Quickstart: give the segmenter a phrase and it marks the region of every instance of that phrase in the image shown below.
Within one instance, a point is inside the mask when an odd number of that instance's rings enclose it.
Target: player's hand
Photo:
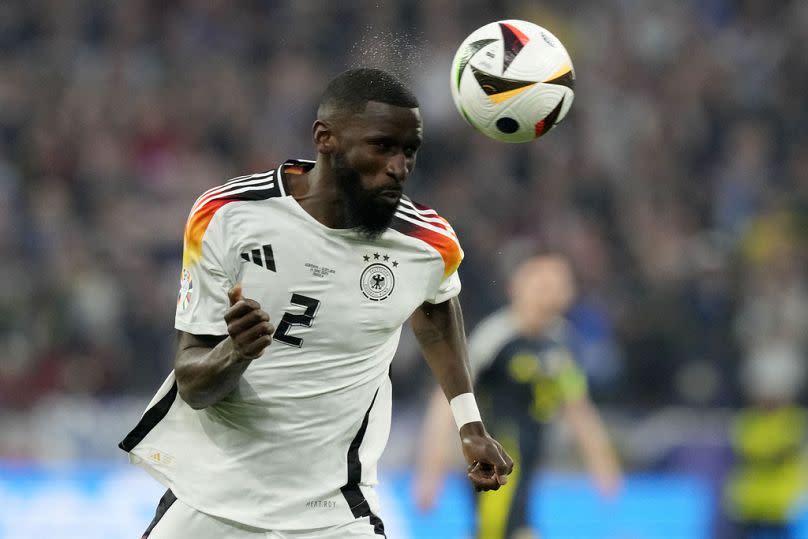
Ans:
[[[468,476],[477,491],[497,490],[503,485],[507,483],[507,476],[513,471],[513,461],[498,442],[489,436],[481,422],[475,422],[464,425],[460,431],[463,453],[468,465]]]
[[[275,328],[270,322],[270,316],[262,310],[260,304],[254,300],[242,296],[241,285],[236,285],[228,293],[230,307],[225,314],[229,335],[236,351],[244,359],[251,360],[260,356],[265,348],[271,344]]]

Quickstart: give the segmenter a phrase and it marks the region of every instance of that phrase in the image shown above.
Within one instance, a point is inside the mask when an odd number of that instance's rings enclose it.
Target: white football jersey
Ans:
[[[391,408],[389,370],[403,324],[422,302],[444,302],[460,293],[460,282],[456,272],[463,253],[449,224],[433,210],[402,198],[390,228],[372,242],[351,229],[329,229],[314,219],[285,190],[283,176],[308,171],[314,162],[291,160],[271,172],[238,178],[204,193],[193,206],[185,232],[183,266],[176,315],[176,329],[199,335],[227,335],[224,313],[229,307],[228,290],[240,282],[244,297],[258,301],[276,327],[273,342],[246,370],[236,391],[217,404],[202,410],[194,410],[178,396],[174,373],[169,376],[130,435],[120,444],[134,462],[145,468],[186,504],[212,515],[263,529],[291,530],[325,527],[368,516],[381,527],[375,493],[376,465],[389,435]]]

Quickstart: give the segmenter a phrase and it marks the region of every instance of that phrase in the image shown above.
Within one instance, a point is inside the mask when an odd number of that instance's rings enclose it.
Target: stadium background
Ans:
[[[578,351],[630,477],[622,497],[607,504],[594,496],[563,430],[555,430],[538,481],[543,482],[533,519],[543,521],[548,537],[698,538],[728,536],[720,498],[732,459],[730,428],[735,415],[762,382],[786,391],[799,388],[797,404],[806,404],[803,382],[808,329],[806,266],[808,187],[808,4],[798,0],[776,2],[719,0],[435,1],[300,2],[199,0],[169,1],[12,0],[0,3],[0,537],[136,537],[150,518],[160,489],[144,473],[127,466],[115,444],[134,422],[170,366],[183,222],[197,193],[230,177],[266,169],[289,157],[311,157],[309,130],[320,91],[331,76],[351,66],[387,67],[410,82],[421,100],[427,138],[408,189],[412,197],[434,206],[452,222],[465,248],[462,300],[469,328],[504,300],[497,266],[503,247],[513,237],[532,236],[569,254],[582,292],[571,316],[579,332]],[[462,122],[449,99],[448,71],[453,50],[472,29],[501,18],[521,18],[543,24],[562,39],[573,57],[577,74],[576,101],[564,124],[537,143],[512,146],[489,141]],[[405,487],[423,401],[432,385],[407,333],[394,363],[395,425],[384,463],[384,515],[393,537],[461,536],[469,520],[467,495],[457,476],[436,515],[415,515]]]

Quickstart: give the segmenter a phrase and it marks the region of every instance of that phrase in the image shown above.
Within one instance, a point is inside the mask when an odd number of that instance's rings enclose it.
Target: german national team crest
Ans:
[[[369,299],[375,301],[381,301],[389,297],[394,290],[395,282],[395,278],[393,272],[387,264],[380,262],[375,262],[367,266],[363,272],[360,279],[360,287],[364,295]],[[388,262],[391,258],[387,255],[382,256],[378,253],[373,253],[373,259]],[[365,261],[371,261],[371,256],[364,256]],[[391,261],[394,267],[398,266],[397,261]]]
[[[184,310],[189,305],[192,296],[193,284],[191,274],[187,269],[183,269],[181,275],[180,287],[177,300],[177,305]]]

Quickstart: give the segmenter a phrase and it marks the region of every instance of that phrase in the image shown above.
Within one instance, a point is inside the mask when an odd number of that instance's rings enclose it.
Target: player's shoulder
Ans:
[[[193,205],[189,214],[189,222],[207,216],[212,217],[217,211],[231,203],[241,201],[254,201],[285,196],[284,187],[275,168],[269,171],[236,177],[220,185],[208,189],[197,198]]]
[[[273,169],[268,171],[236,177],[220,185],[208,189],[197,198],[190,211],[186,223],[184,234],[184,263],[186,267],[198,259],[202,249],[203,239],[211,228],[211,224],[217,216],[221,220],[224,208],[231,207],[233,202],[254,201],[259,201],[286,196],[284,187],[279,175],[279,169]]]
[[[314,161],[299,159],[289,159],[278,167],[266,171],[233,178],[220,185],[208,189],[197,198],[190,211],[187,222],[187,229],[200,230],[200,226],[204,230],[211,221],[214,215],[227,213],[220,211],[224,208],[243,207],[243,204],[231,204],[237,202],[264,201],[275,198],[284,198],[288,195],[284,180],[285,176],[305,173],[315,165]]]
[[[456,234],[452,227],[446,219],[439,215],[435,209],[416,202],[406,196],[402,196],[395,213],[391,228],[403,234],[421,241],[427,244],[439,253],[445,262],[445,275],[449,275],[457,269],[463,257],[463,252]]]

